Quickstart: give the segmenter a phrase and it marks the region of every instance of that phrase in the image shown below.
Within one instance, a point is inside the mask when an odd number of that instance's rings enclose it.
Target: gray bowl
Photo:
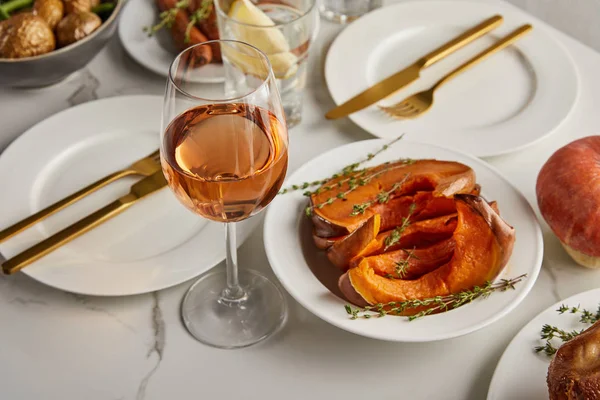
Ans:
[[[109,17],[99,28],[89,36],[73,44],[39,56],[20,59],[0,59],[0,87],[29,88],[49,86],[62,80],[71,74],[87,65],[105,46],[116,30],[118,17],[124,4],[124,0],[118,0],[115,8]]]

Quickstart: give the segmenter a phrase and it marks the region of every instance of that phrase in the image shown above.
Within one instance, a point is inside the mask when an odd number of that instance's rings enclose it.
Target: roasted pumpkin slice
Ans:
[[[367,255],[375,255],[400,249],[413,248],[420,248],[427,247],[442,240],[450,238],[457,227],[458,218],[457,214],[452,214],[426,220],[413,222],[407,226],[397,239],[393,239],[396,229],[389,230],[378,235],[376,240],[364,254]]]
[[[457,193],[469,193],[475,189],[475,173],[471,168],[463,164],[455,162],[432,160],[418,160],[411,163],[403,161],[381,165],[358,173],[354,182],[349,181],[349,177],[340,177],[324,184],[320,192],[311,195],[311,204],[313,208],[312,218],[316,235],[326,238],[344,236],[354,231],[373,215],[377,214],[384,215],[389,202],[380,202],[378,195],[391,189],[396,184],[403,183],[389,196],[389,200],[406,195],[412,195],[420,191],[431,192],[436,197],[450,197]],[[357,184],[361,179],[364,183],[345,195],[346,201],[338,201],[320,208],[318,206],[325,203],[331,198],[336,198],[338,194],[346,193],[352,183]],[[353,206],[372,201],[372,205],[362,213],[353,214]]]
[[[516,232],[480,197],[469,195],[455,195],[458,217],[458,224],[453,236],[455,248],[452,258],[449,262],[415,280],[390,279],[377,275],[372,267],[367,263],[362,263],[356,268],[351,269],[340,278],[339,285],[342,292],[350,301],[360,306],[379,303],[400,302],[412,299],[422,299],[450,295],[485,283],[494,279],[506,264],[512,252]],[[421,310],[407,310],[405,315],[412,315]]]
[[[372,242],[376,241],[380,226],[380,216],[376,213],[357,229],[342,240],[338,241],[330,247],[327,252],[327,256],[334,265],[343,270],[346,270],[352,258],[360,256],[364,250],[368,249]]]
[[[449,238],[426,248],[418,249],[406,249],[393,251],[374,256],[365,257],[361,257],[356,260],[356,265],[350,265],[353,267],[363,264],[372,269],[375,274],[386,277],[409,280],[418,278],[423,275],[432,271],[448,262],[453,256],[455,244],[453,239]]]
[[[356,264],[355,260],[361,257],[373,255],[404,248],[425,247],[444,239],[451,237],[456,226],[457,216],[453,215],[422,221],[418,221],[408,226],[398,240],[392,243],[387,238],[394,234],[390,231],[378,234],[379,228],[379,222],[375,225],[375,220],[379,220],[379,215],[375,215],[354,232],[343,239],[335,242],[327,251],[327,255],[331,262],[342,270],[346,270],[349,265]]]

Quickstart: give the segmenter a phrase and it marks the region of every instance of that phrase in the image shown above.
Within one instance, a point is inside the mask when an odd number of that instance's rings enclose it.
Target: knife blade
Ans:
[[[419,78],[421,70],[435,63],[499,26],[503,21],[503,16],[497,15],[486,20],[428,54],[403,70],[398,72],[379,82],[340,105],[331,110],[324,115],[328,119],[337,119],[348,115],[365,108],[381,100],[399,90],[405,87]]]
[[[26,250],[16,255],[2,264],[2,269],[5,274],[12,274],[27,266],[69,242],[103,223],[126,210],[140,200],[166,186],[167,182],[161,169],[153,174],[137,182],[131,186],[129,193],[82,219]]]

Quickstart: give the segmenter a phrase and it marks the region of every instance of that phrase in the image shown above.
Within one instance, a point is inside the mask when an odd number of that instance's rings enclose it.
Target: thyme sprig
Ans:
[[[553,356],[558,351],[558,347],[553,343],[553,339],[557,339],[564,343],[583,333],[585,329],[579,330],[566,331],[555,326],[544,324],[540,333],[540,338],[545,341],[543,345],[537,346],[534,349],[536,353],[543,353],[548,356]],[[563,314],[567,313],[572,314],[580,314],[579,322],[585,324],[591,325],[600,320],[600,305],[595,313],[585,309],[583,309],[579,306],[570,307],[563,304],[556,310],[559,314]]]
[[[471,289],[444,296],[422,299],[412,299],[399,302],[380,303],[375,305],[358,308],[349,305],[345,305],[345,310],[352,320],[361,318],[368,319],[375,317],[382,317],[388,315],[400,315],[408,310],[424,307],[429,307],[413,315],[407,317],[409,321],[413,321],[434,313],[446,311],[460,307],[473,301],[480,298],[485,299],[495,292],[502,292],[511,289],[515,289],[515,285],[525,279],[527,275],[523,274],[515,278],[509,279],[503,279],[495,283],[488,282],[482,286],[476,286]]]
[[[281,190],[278,194],[285,194],[293,191],[304,190],[310,187],[322,185],[330,181],[343,176],[348,177],[353,175],[358,172],[366,172],[366,169],[361,170],[357,170],[359,166],[373,159],[378,155],[403,138],[404,134],[401,135],[384,145],[378,150],[376,152],[367,154],[365,158],[359,161],[343,167],[341,171],[329,177],[323,179],[310,182],[305,182],[301,184],[295,184]],[[407,164],[414,163],[414,160],[409,159],[405,159]],[[306,192],[305,195],[314,194],[310,192]],[[332,188],[325,190],[331,190]]]
[[[350,216],[354,216],[364,214],[369,208],[375,204],[384,204],[388,202],[392,193],[396,191],[401,188],[408,178],[410,174],[406,173],[401,181],[394,183],[390,189],[381,191],[377,194],[375,199],[362,203],[353,205],[352,212],[351,210]]]
[[[385,240],[384,243],[385,245],[384,252],[390,247],[397,243],[401,238],[404,232],[411,223],[410,219],[416,208],[416,204],[412,202],[409,207],[409,211],[406,217],[404,217],[400,226],[397,226]]]
[[[407,254],[406,258],[400,261],[395,263],[395,273],[397,278],[399,279],[403,279],[405,278],[407,273],[410,266],[409,262],[412,258],[417,259],[419,258],[414,255],[415,248],[414,248],[410,251],[404,250]]]

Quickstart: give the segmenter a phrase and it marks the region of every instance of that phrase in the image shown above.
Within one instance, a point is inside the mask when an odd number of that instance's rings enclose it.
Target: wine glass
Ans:
[[[182,304],[183,321],[192,335],[201,342],[220,348],[235,348],[249,346],[266,338],[277,331],[286,320],[287,310],[285,299],[279,288],[260,273],[246,269],[238,270],[236,238],[236,222],[253,216],[270,203],[282,185],[288,165],[288,134],[281,100],[269,60],[260,50],[246,43],[228,40],[216,40],[195,45],[181,52],[171,65],[165,93],[161,135],[161,164],[169,186],[181,203],[193,212],[205,218],[225,223],[226,271],[217,270],[206,274],[194,283],[184,297]],[[207,52],[221,50],[225,75],[225,85],[216,87],[199,83],[212,65],[203,66]],[[203,257],[200,249],[197,257]]]

